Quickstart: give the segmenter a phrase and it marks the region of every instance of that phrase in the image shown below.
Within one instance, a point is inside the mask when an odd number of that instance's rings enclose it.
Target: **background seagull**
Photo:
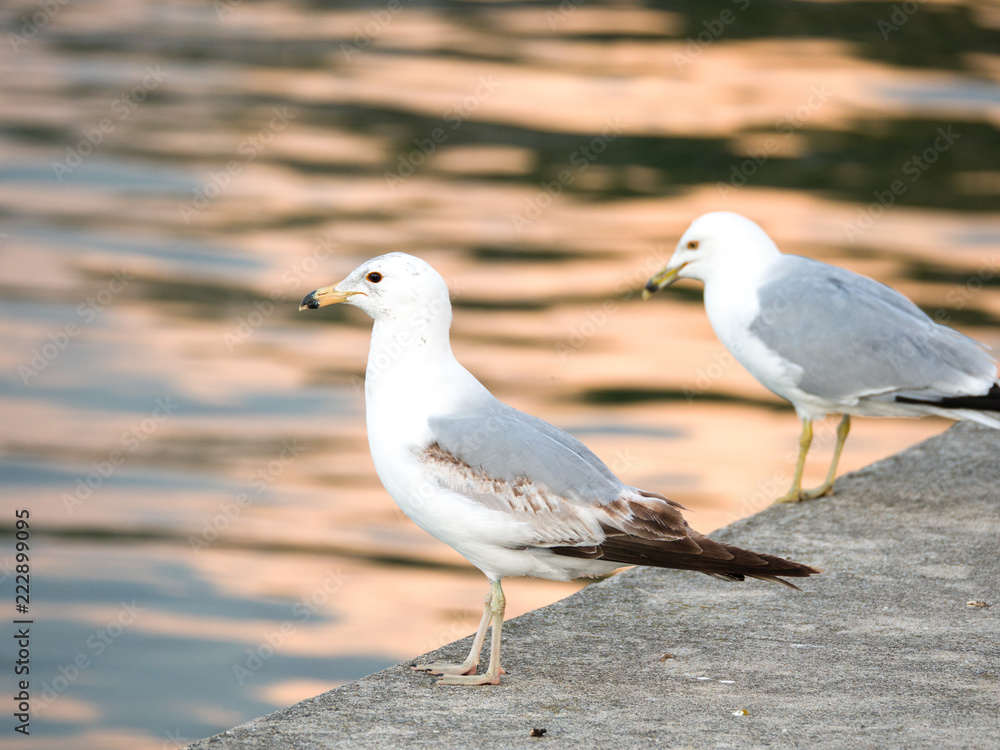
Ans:
[[[831,493],[838,462],[850,428],[850,415],[919,417],[930,414],[977,422],[1000,429],[1000,388],[995,363],[978,342],[932,320],[905,296],[865,276],[800,256],[782,254],[767,234],[755,223],[733,212],[714,212],[696,219],[684,233],[667,265],[646,283],[644,297],[685,277],[704,282],[704,305],[714,332],[734,356],[765,387],[793,404],[803,424],[792,488],[775,502],[793,502]],[[825,482],[815,490],[801,490],[801,477],[812,438],[812,422],[831,413],[842,414],[833,458]]]
[[[441,684],[464,685],[497,684],[501,673],[499,651],[505,601],[500,582],[503,577],[527,575],[558,580],[606,574],[628,563],[691,570],[734,581],[750,577],[785,583],[779,576],[802,577],[819,572],[805,565],[715,542],[689,528],[678,504],[659,494],[624,485],[597,456],[569,434],[496,400],[452,355],[449,335],[452,313],[447,286],[441,276],[422,260],[403,253],[392,253],[367,261],[337,285],[318,289],[304,298],[299,309],[312,309],[343,302],[360,308],[374,319],[365,386],[368,436],[375,468],[388,493],[418,526],[455,549],[486,575],[491,583],[473,647],[463,664],[425,663],[413,668],[442,676]],[[493,624],[489,666],[485,674],[476,674],[481,650],[489,624]]]

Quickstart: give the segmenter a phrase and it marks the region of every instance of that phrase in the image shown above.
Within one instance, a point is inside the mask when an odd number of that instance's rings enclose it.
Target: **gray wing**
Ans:
[[[573,502],[606,504],[617,500],[625,486],[597,456],[579,441],[567,433],[543,421],[486,396],[464,406],[455,413],[431,418],[429,422],[434,441],[443,449],[474,469],[492,478],[509,483],[525,479]]]
[[[657,541],[689,541],[691,531],[681,515],[679,504],[656,493],[643,491],[624,485],[599,458],[575,438],[540,419],[527,415],[486,395],[464,404],[456,413],[430,418],[431,443],[419,454],[439,485],[530,526],[533,544],[548,547],[592,547],[603,542],[609,534]],[[690,542],[691,549],[700,549],[697,543]]]
[[[797,387],[811,394],[834,400],[886,393],[946,396],[969,393],[979,387],[987,389],[996,377],[996,365],[980,344],[949,328],[935,323],[907,298],[887,286],[852,272],[799,256],[784,256],[776,272],[759,290],[760,313],[749,327],[769,348],[804,370]]]

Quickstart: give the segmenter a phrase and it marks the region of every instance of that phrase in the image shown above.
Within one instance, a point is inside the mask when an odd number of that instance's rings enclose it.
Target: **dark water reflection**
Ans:
[[[798,428],[792,414],[730,360],[707,326],[697,287],[683,285],[642,305],[635,291],[664,260],[689,220],[710,209],[738,210],[762,222],[784,249],[844,265],[896,285],[925,309],[994,347],[1000,346],[1000,148],[1000,12],[989,3],[907,4],[885,2],[325,3],[84,1],[42,5],[26,0],[0,9],[0,338],[1,462],[7,528],[16,508],[30,508],[33,527],[33,747],[174,747],[467,634],[475,625],[482,578],[403,519],[377,483],[367,450],[360,391],[370,323],[351,309],[299,316],[295,304],[309,289],[338,280],[363,259],[390,250],[408,250],[433,262],[454,288],[456,353],[503,399],[572,430],[633,484],[662,490],[694,509],[693,523],[706,531],[763,507],[787,482]],[[853,469],[944,429],[939,421],[868,420],[857,425],[843,463]],[[518,613],[564,596],[574,585],[512,581],[508,600]],[[832,439],[825,429],[812,473],[818,479]]]

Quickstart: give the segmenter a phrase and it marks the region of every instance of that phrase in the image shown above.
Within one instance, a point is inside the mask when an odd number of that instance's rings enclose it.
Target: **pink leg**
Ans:
[[[492,613],[491,609],[492,595],[492,590],[484,597],[484,611],[471,650],[463,663],[437,662],[413,665],[413,670],[436,675],[467,675],[476,673],[486,632],[490,622]]]
[[[503,671],[500,666],[500,653],[501,633],[506,601],[499,580],[492,582],[490,595],[484,617],[484,623],[488,620],[487,615],[492,615],[492,631],[490,661],[487,671],[483,674],[445,673],[436,684],[443,685],[469,685],[500,684],[500,675]]]

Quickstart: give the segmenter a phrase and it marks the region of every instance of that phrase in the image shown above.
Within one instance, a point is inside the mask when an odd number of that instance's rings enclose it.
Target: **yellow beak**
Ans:
[[[678,280],[678,274],[688,263],[684,263],[679,266],[672,269],[665,267],[650,278],[643,289],[642,296],[644,300],[649,298],[652,294],[672,284]]]
[[[304,297],[299,306],[300,311],[308,309],[318,309],[324,306],[341,303],[345,302],[348,298],[362,292],[350,291],[337,291],[334,286],[327,286],[315,290]]]

